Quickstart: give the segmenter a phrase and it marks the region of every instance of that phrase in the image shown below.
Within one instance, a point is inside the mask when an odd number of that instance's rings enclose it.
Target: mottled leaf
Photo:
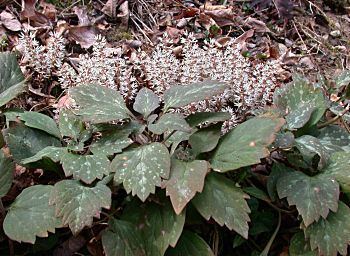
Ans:
[[[163,115],[159,118],[159,120],[154,124],[150,124],[148,127],[151,132],[158,135],[162,134],[166,132],[172,132],[176,130],[177,131],[190,132],[191,128],[182,115],[177,113],[167,113]]]
[[[189,115],[186,119],[186,121],[190,124],[191,128],[204,123],[210,123],[223,122],[230,119],[231,117],[231,115],[227,112],[200,112]]]
[[[0,150],[0,198],[6,195],[7,193],[11,187],[13,179],[15,168],[15,164],[8,158],[6,158],[2,150]]]
[[[287,124],[289,129],[297,129],[302,127],[307,124],[311,126],[317,124],[327,108],[324,96],[320,88],[315,88],[311,85],[304,79],[298,76],[293,77],[293,82],[278,89],[276,91],[274,95],[274,103],[282,112],[286,114],[286,118]]]
[[[21,162],[23,159],[31,157],[35,155],[40,151],[45,148],[49,146],[60,147],[60,141],[56,138],[42,131],[35,129],[22,125],[18,125],[16,126],[5,130],[4,134],[5,136],[5,140],[10,149],[11,153],[13,157],[16,162]]]
[[[320,133],[317,138],[318,138],[320,142],[326,149],[329,153],[334,153],[338,151],[345,151],[350,152],[350,136],[348,132],[343,128],[337,125],[330,125],[320,130]]]
[[[61,220],[55,217],[55,211],[54,207],[49,205],[49,197],[53,187],[48,185],[36,185],[27,188],[22,191],[11,205],[5,218],[3,226],[6,235],[11,239],[20,242],[26,242],[34,244],[37,236],[40,237],[48,237],[48,232],[55,232],[55,228],[62,227]]]
[[[40,160],[46,157],[50,158],[51,160],[55,162],[59,162],[66,151],[66,149],[62,147],[58,147],[50,146],[43,149],[33,156],[22,160],[21,163],[23,164],[27,164],[35,162]]]
[[[315,221],[319,221],[320,217],[326,218],[329,214],[329,210],[336,212],[338,207],[339,191],[339,185],[335,180],[323,175],[319,175],[310,177],[301,172],[295,171],[286,174],[279,178],[277,182],[277,191],[280,198],[288,197],[287,198],[289,205],[295,205],[304,222],[305,226],[308,226]]]
[[[168,200],[164,200],[159,204],[153,202],[149,202],[146,204],[140,204],[138,200],[135,200],[127,205],[123,213],[122,219],[134,224],[140,232],[145,245],[147,256],[163,256],[166,250],[170,246],[175,247],[184,227],[185,219],[185,211],[178,215],[173,211],[172,206]]]
[[[268,177],[266,187],[270,198],[274,201],[278,199],[277,190],[276,192],[276,187],[278,179],[284,175],[288,172],[293,172],[294,170],[288,167],[281,163],[274,163],[272,167],[272,169],[269,176]]]
[[[335,78],[335,84],[336,88],[340,88],[340,87],[349,85],[350,81],[350,70],[344,70],[342,73]]]
[[[289,132],[285,132],[279,133],[276,135],[276,139],[274,143],[274,146],[277,148],[284,149],[288,149],[293,147],[295,142],[295,138],[293,133],[288,131]]]
[[[135,99],[135,102],[133,106],[134,110],[141,114],[145,117],[148,117],[154,110],[158,108],[160,103],[158,97],[154,92],[147,88],[142,88],[138,93]]]
[[[128,150],[116,156],[112,162],[111,169],[115,172],[114,181],[117,184],[123,183],[124,188],[128,193],[132,192],[132,195],[137,195],[144,202],[150,194],[155,192],[155,187],[161,185],[162,178],[166,180],[169,176],[170,168],[170,156],[166,147],[160,143],[150,143],[152,144],[142,146]]]
[[[192,232],[184,230],[175,248],[169,248],[166,253],[165,256],[214,256],[214,254],[211,249],[209,245],[199,236],[196,234]]]
[[[48,116],[37,112],[22,112],[24,113],[19,113],[19,119],[26,123],[24,124],[29,127],[38,129],[54,136],[58,138],[60,138],[61,137],[60,132],[54,120]]]
[[[170,108],[176,108],[185,106],[193,102],[197,102],[211,97],[217,95],[221,93],[229,86],[225,83],[214,81],[210,81],[195,83],[190,85],[182,86],[181,85],[177,86],[173,86],[169,89],[164,92],[164,105],[165,103],[164,109],[166,110]]]
[[[130,223],[126,221],[111,218],[109,222],[108,229],[104,230],[102,234],[102,243],[104,251],[107,256],[146,256],[147,254],[144,247],[144,242],[141,236],[141,233],[134,224]]]
[[[211,216],[220,226],[226,225],[231,230],[235,231],[246,239],[248,238],[248,232],[249,228],[248,223],[250,220],[249,216],[250,210],[245,199],[250,197],[241,190],[242,189],[236,187],[234,182],[231,181],[220,174],[212,173],[207,176],[203,192],[196,195],[192,201],[196,208],[205,219],[209,220]]]
[[[68,225],[74,235],[78,234],[84,227],[90,227],[93,222],[93,217],[99,217],[102,208],[109,209],[111,204],[111,191],[106,185],[99,183],[94,187],[84,187],[79,181],[71,180],[64,180],[55,184],[50,195],[49,204],[55,206],[55,212],[56,216],[62,218],[63,225]]]
[[[309,243],[305,238],[303,232],[298,232],[292,237],[289,248],[289,256],[317,256],[317,252],[316,251],[312,251]]]
[[[171,162],[171,167],[170,176],[169,180],[165,183],[166,190],[166,194],[169,195],[174,209],[177,214],[180,214],[190,200],[195,196],[196,192],[202,192],[203,187],[206,174],[209,170],[209,166],[208,162],[201,160],[195,160],[191,162],[186,162],[173,158]]]
[[[130,118],[130,113],[124,103],[123,97],[119,93],[118,91],[101,86],[95,85],[84,85],[69,89],[69,93],[76,103],[78,105],[79,109],[75,111],[77,115],[81,115],[84,121],[89,121],[93,123],[100,123],[113,121],[123,119]]]
[[[319,255],[336,256],[338,251],[342,255],[347,255],[347,248],[350,243],[350,210],[348,206],[341,202],[339,202],[338,209],[337,213],[330,212],[327,219],[321,219],[308,227],[304,231],[305,237],[310,240],[311,249],[313,250],[317,249]]]
[[[73,114],[72,110],[66,109],[62,109],[61,111],[60,109],[59,122],[59,126],[60,134],[63,136],[61,137],[66,136],[72,138],[76,140],[79,136],[82,131],[84,126],[82,121],[81,120],[77,115]]]
[[[208,127],[206,127],[197,131],[191,135],[188,142],[189,142],[194,153],[197,154],[214,150],[218,143],[221,136],[221,131],[222,123],[219,123]]]
[[[4,105],[21,93],[25,90],[25,79],[19,66],[17,62],[16,55],[8,52],[0,53],[0,106]]]
[[[212,168],[216,171],[223,172],[237,169],[242,167],[260,163],[260,159],[268,156],[269,154],[268,146],[274,141],[276,132],[281,128],[284,123],[284,119],[272,119],[255,117],[241,124],[225,135],[219,143],[211,161]]]
[[[67,177],[73,175],[73,179],[78,179],[88,184],[92,183],[95,179],[102,179],[104,175],[108,175],[110,172],[110,162],[106,156],[101,154],[87,155],[80,155],[67,152],[62,157],[61,161],[64,172]]]

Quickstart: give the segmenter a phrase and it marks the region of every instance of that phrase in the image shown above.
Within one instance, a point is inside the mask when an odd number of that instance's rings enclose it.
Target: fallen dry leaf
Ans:
[[[218,26],[222,27],[225,26],[235,25],[234,18],[235,20],[235,16],[233,12],[233,8],[232,7],[228,7],[224,9],[208,10],[204,10],[204,13],[209,16],[216,22]]]
[[[257,32],[263,33],[270,32],[270,30],[263,21],[257,19],[255,18],[249,17],[245,20],[245,24],[256,31]]]
[[[14,31],[19,31],[22,29],[22,25],[21,24],[13,14],[9,12],[5,11],[2,11],[0,15],[0,21],[2,22],[3,26],[9,30]]]
[[[20,19],[23,21],[29,20],[30,21],[32,26],[39,27],[47,26],[50,22],[49,18],[47,17],[43,14],[37,11],[36,12],[35,5],[37,1],[38,0],[23,0],[22,3],[23,8],[21,13],[20,14]]]

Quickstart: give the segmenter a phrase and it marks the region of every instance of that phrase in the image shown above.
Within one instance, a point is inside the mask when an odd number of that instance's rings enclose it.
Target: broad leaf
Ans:
[[[316,251],[312,251],[309,243],[305,238],[303,232],[298,232],[292,237],[289,248],[289,255],[292,256],[317,256],[317,252]]]
[[[43,149],[33,156],[22,160],[21,163],[23,164],[27,164],[38,161],[44,158],[45,157],[50,158],[52,161],[57,162],[61,161],[62,156],[66,153],[66,149],[62,147],[58,147],[50,146]]]
[[[341,186],[342,190],[347,191],[345,192],[350,192],[350,153],[348,152],[339,152],[332,154],[329,160],[329,164],[323,170],[324,175],[336,180]]]
[[[218,143],[221,136],[221,131],[222,123],[219,123],[214,125],[198,130],[190,136],[189,141],[188,141],[194,153],[197,154],[214,150]]]
[[[55,184],[50,196],[49,203],[55,206],[55,212],[56,216],[62,218],[63,225],[68,225],[74,235],[78,234],[84,227],[90,227],[93,222],[93,217],[99,217],[102,208],[109,209],[111,204],[111,191],[106,185],[99,183],[94,187],[84,187],[79,181],[71,180],[64,180]]]
[[[67,152],[63,155],[61,160],[63,169],[67,177],[73,175],[73,179],[79,179],[83,181],[88,184],[92,183],[96,179],[102,179],[104,175],[108,175],[110,172],[110,162],[106,156],[101,154],[89,155],[79,155]]]
[[[104,230],[102,234],[102,243],[104,251],[107,256],[138,256],[147,255],[144,246],[144,242],[141,236],[141,233],[134,224],[130,223],[126,221],[111,218],[109,222],[108,229]]]
[[[323,115],[327,107],[324,96],[320,88],[314,88],[305,80],[299,76],[295,76],[293,82],[276,90],[274,97],[274,102],[277,107],[284,113],[286,113],[286,119],[289,129],[297,129],[302,127],[308,123],[309,127],[315,125],[320,119]]]
[[[269,176],[268,177],[266,186],[269,196],[272,200],[273,201],[277,200],[278,198],[276,187],[278,179],[283,176],[287,173],[290,172],[294,172],[294,170],[288,167],[281,163],[276,162],[272,167],[272,169]]]
[[[204,184],[205,176],[209,170],[209,166],[208,162],[200,160],[195,160],[191,162],[186,162],[173,158],[171,162],[171,167],[170,176],[169,180],[165,183],[166,190],[166,194],[169,195],[174,209],[177,214],[180,214],[190,200],[195,196],[196,192],[202,192]]]
[[[299,150],[303,156],[303,157],[307,162],[311,162],[315,155],[318,155],[320,158],[318,165],[318,168],[321,169],[326,165],[330,156],[327,150],[318,139],[312,136],[308,135],[303,135],[305,136],[300,137],[295,140],[296,141],[296,145]]]
[[[209,220],[211,216],[220,226],[226,225],[231,230],[233,230],[245,238],[247,238],[249,229],[248,222],[250,219],[248,214],[250,210],[245,199],[250,197],[241,190],[242,189],[236,187],[235,183],[224,177],[221,174],[213,173],[207,176],[203,192],[196,195],[192,201],[196,208],[205,219]]]
[[[190,132],[191,128],[182,115],[177,113],[167,113],[163,115],[162,115],[158,121],[154,124],[150,124],[148,127],[151,132],[158,135],[162,134],[166,132],[172,132],[176,130],[177,131]]]
[[[12,53],[4,52],[6,53],[0,53],[0,106],[4,105],[21,93],[25,90],[25,79],[19,66],[17,62],[16,55]]]
[[[211,97],[220,94],[229,86],[225,83],[214,81],[210,81],[200,82],[185,86],[173,86],[169,89],[164,92],[164,105],[165,103],[164,109],[166,110],[170,108],[176,108],[185,106],[193,102],[197,102]]]
[[[113,154],[122,152],[122,150],[130,145],[133,141],[128,137],[131,133],[131,131],[127,129],[120,129],[122,130],[114,129],[116,130],[106,132],[102,132],[102,135],[100,139],[92,143],[90,147],[91,152],[95,154],[100,154],[108,156],[113,155]]]
[[[212,123],[223,122],[230,119],[231,117],[231,115],[229,113],[225,112],[200,112],[189,115],[186,119],[186,121],[191,125],[189,126],[194,127],[204,123]]]
[[[11,187],[13,179],[15,168],[15,164],[8,158],[6,158],[2,150],[0,150],[0,198],[6,195],[7,193]]]
[[[123,98],[118,91],[101,86],[95,85],[85,85],[72,88],[69,91],[70,96],[74,99],[79,108],[76,112],[79,115],[81,115],[84,121],[89,121],[93,123],[101,123],[113,121],[123,119],[129,118],[131,114],[125,105]]]
[[[38,129],[54,136],[58,138],[61,138],[60,132],[54,120],[48,116],[37,112],[26,112],[22,113],[19,113],[19,119],[26,123],[24,124],[29,127]]]
[[[160,143],[151,143],[151,144],[138,147],[124,152],[116,156],[112,162],[111,169],[115,172],[114,181],[117,184],[123,183],[124,188],[128,193],[132,192],[132,195],[137,195],[144,202],[150,194],[155,192],[155,187],[161,185],[162,178],[166,180],[169,176],[170,168],[170,156],[166,147]]]
[[[145,117],[148,117],[154,110],[158,108],[160,103],[158,97],[154,92],[147,88],[142,88],[138,93],[135,99],[135,102],[133,106],[134,110],[141,114]]]
[[[335,84],[336,88],[340,88],[340,87],[349,85],[350,81],[350,70],[344,70],[341,74],[337,76],[335,80]]]
[[[184,230],[175,248],[169,248],[166,253],[165,255],[168,256],[214,256],[214,254],[209,246],[201,237],[194,233]]]
[[[288,173],[279,178],[277,185],[277,190],[280,198],[288,197],[287,198],[289,205],[295,205],[304,222],[305,226],[308,226],[315,221],[319,221],[320,217],[326,218],[329,214],[329,210],[336,212],[338,207],[339,191],[339,185],[334,179],[330,179],[323,175],[319,175],[311,177],[301,172],[295,171],[294,172]]]
[[[350,136],[348,132],[343,128],[337,125],[330,125],[320,130],[320,133],[317,138],[318,138],[321,144],[326,148],[329,153],[334,153],[338,151],[345,151],[350,152]]]
[[[153,202],[149,202],[146,204],[141,204],[135,200],[127,205],[123,213],[122,219],[134,224],[140,232],[145,245],[146,255],[149,256],[163,256],[166,250],[170,246],[175,247],[184,227],[185,217],[185,211],[178,215],[175,214],[169,201],[167,200],[162,200],[161,204],[157,204]]]
[[[22,125],[17,125],[17,126],[5,130],[5,138],[6,142],[10,149],[12,155],[16,162],[21,162],[22,159],[28,158],[33,156],[46,147],[51,146],[60,147],[60,141],[56,138],[42,131],[35,129]]]
[[[350,210],[348,206],[341,202],[339,202],[338,211],[335,213],[330,213],[326,219],[321,219],[308,227],[304,231],[305,237],[310,240],[311,249],[313,250],[317,249],[319,255],[336,256],[338,251],[342,255],[347,255],[347,248],[350,243]]]
[[[255,117],[239,125],[234,129],[225,135],[220,142],[212,158],[211,162],[212,168],[216,171],[223,172],[233,170],[247,166],[260,163],[260,159],[268,156],[269,154],[268,146],[274,141],[276,132],[281,128],[284,123],[284,119],[272,119]]]
[[[55,228],[62,227],[61,220],[55,217],[55,211],[54,207],[49,205],[49,197],[53,187],[48,185],[36,185],[25,189],[20,193],[10,207],[4,221],[3,227],[6,235],[11,239],[20,242],[26,242],[34,244],[37,236],[40,237],[47,237],[49,232],[54,232]]]
[[[68,109],[62,109],[61,111],[60,109],[59,122],[59,127],[60,133],[63,137],[65,136],[70,137],[76,140],[79,136],[83,129],[83,123],[78,116],[74,115],[72,111]]]

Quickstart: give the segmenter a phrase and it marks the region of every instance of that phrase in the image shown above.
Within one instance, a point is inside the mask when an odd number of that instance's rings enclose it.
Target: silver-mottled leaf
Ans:
[[[292,237],[289,248],[289,256],[317,256],[317,252],[316,251],[312,251],[309,243],[310,242],[305,239],[303,232],[298,232]]]
[[[167,113],[163,115],[159,118],[159,120],[154,124],[150,124],[148,127],[151,132],[158,135],[168,132],[178,131],[189,132],[191,131],[191,128],[182,115],[177,113]]]
[[[350,135],[345,129],[338,125],[330,125],[320,130],[320,133],[317,138],[318,138],[321,144],[326,148],[329,153],[334,153],[340,151],[345,151],[350,152]]]
[[[79,136],[83,129],[83,123],[79,117],[77,115],[73,114],[72,110],[68,109],[62,109],[61,111],[60,109],[59,122],[59,126],[60,134],[63,136],[61,137],[66,136],[72,138],[76,140]]]
[[[186,120],[190,125],[192,127],[205,123],[210,123],[223,122],[230,119],[231,117],[231,115],[227,112],[199,112],[189,115],[190,116],[186,117]]]
[[[21,163],[23,164],[27,164],[38,161],[45,157],[47,157],[51,159],[51,160],[55,162],[59,162],[66,151],[66,149],[62,147],[58,147],[50,146],[43,149],[33,156],[22,160]]]
[[[335,78],[335,84],[336,88],[340,88],[340,87],[348,85],[350,82],[350,70],[345,70]]]
[[[15,165],[14,162],[10,159],[5,157],[5,156],[2,150],[0,150],[0,198],[6,195],[7,193],[11,187],[13,179],[15,169]]]
[[[135,99],[135,102],[133,106],[134,110],[143,115],[145,118],[149,116],[154,110],[158,108],[160,103],[158,97],[154,92],[147,88],[142,88],[138,93]]]

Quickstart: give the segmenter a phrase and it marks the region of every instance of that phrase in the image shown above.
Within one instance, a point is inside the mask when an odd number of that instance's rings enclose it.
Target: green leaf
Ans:
[[[5,140],[10,149],[12,155],[16,162],[21,162],[22,160],[33,156],[43,149],[49,146],[60,147],[60,141],[56,138],[42,131],[35,129],[22,125],[18,125],[16,126],[5,130]]]
[[[281,128],[284,123],[283,119],[277,119],[263,118],[255,117],[239,125],[234,129],[225,135],[220,142],[212,158],[211,163],[213,170],[220,172],[224,172],[259,163],[261,158],[265,158],[269,155],[269,151],[267,147],[274,141],[276,132]]]
[[[319,221],[320,217],[326,218],[329,214],[329,210],[336,212],[338,207],[339,191],[339,185],[334,179],[330,179],[323,175],[319,175],[311,177],[301,172],[295,171],[294,172],[288,173],[280,178],[277,183],[277,191],[280,198],[288,197],[287,198],[289,205],[295,205],[304,222],[305,226],[308,226],[315,221]]]
[[[130,223],[126,221],[111,218],[109,222],[108,229],[104,230],[102,234],[102,243],[104,251],[107,256],[138,256],[147,255],[144,246],[144,242],[141,236],[141,233],[134,224]]]
[[[171,162],[171,167],[170,176],[169,180],[165,182],[166,194],[169,195],[174,209],[177,214],[180,214],[190,200],[195,196],[196,192],[202,192],[204,184],[205,176],[209,170],[209,166],[208,162],[200,160],[195,160],[191,162],[186,162],[173,158]]]
[[[3,106],[25,90],[25,79],[21,70],[17,62],[16,55],[12,53],[5,52],[0,54],[0,106]]]
[[[286,132],[278,133],[275,140],[274,145],[277,148],[284,149],[288,149],[293,147],[295,142],[295,138],[293,133],[288,131]]]
[[[325,175],[336,180],[341,186],[342,190],[346,192],[350,192],[350,152],[338,152],[333,154],[332,154],[329,160],[329,164],[322,170],[324,175]]]
[[[163,256],[166,250],[170,246],[175,247],[184,227],[185,219],[185,211],[178,215],[174,212],[170,203],[168,200],[162,201],[160,205],[153,202],[149,202],[146,204],[140,204],[135,200],[128,205],[123,212],[122,219],[134,224],[140,232],[145,245],[147,256]]]
[[[61,220],[55,217],[55,212],[54,207],[49,205],[49,197],[53,187],[48,185],[36,185],[24,189],[17,197],[10,207],[4,221],[3,227],[6,235],[11,239],[20,242],[26,242],[34,244],[37,236],[40,237],[48,237],[48,232],[54,232],[55,228],[62,227]]]
[[[60,132],[54,120],[48,116],[37,112],[26,112],[22,113],[19,113],[19,119],[26,123],[24,124],[29,127],[38,129],[54,136],[58,138],[61,138]]]
[[[195,83],[190,85],[184,86],[173,86],[169,89],[164,92],[164,109],[166,110],[170,108],[176,108],[185,106],[193,102],[197,102],[211,97],[220,94],[229,86],[225,83],[207,80],[209,81]]]
[[[269,195],[269,196],[272,200],[273,201],[277,200],[278,196],[277,194],[276,187],[278,179],[284,175],[289,172],[293,172],[294,170],[288,167],[281,163],[276,162],[272,167],[272,169],[270,175],[268,176],[267,183],[267,191]]]
[[[133,106],[134,110],[141,114],[145,117],[148,117],[154,110],[158,108],[160,103],[158,97],[154,92],[147,88],[142,88],[138,93],[135,99],[135,102]]]
[[[129,118],[131,113],[130,112],[125,105],[122,97],[118,91],[101,86],[95,85],[85,85],[72,88],[69,91],[70,96],[74,99],[79,108],[76,112],[76,114],[81,115],[84,121],[88,121],[94,123],[101,123],[113,121],[123,119]]]
[[[45,157],[49,158],[55,162],[59,162],[66,151],[66,149],[62,147],[58,147],[50,146],[43,149],[33,156],[22,160],[21,163],[23,164],[27,164],[35,162],[40,160],[44,158]]]
[[[108,156],[113,155],[113,154],[122,152],[122,150],[134,142],[128,137],[131,133],[131,131],[126,129],[120,129],[122,130],[114,129],[116,130],[106,132],[102,132],[102,135],[100,139],[92,143],[90,147],[91,152],[95,154],[100,154]]]
[[[316,251],[312,251],[309,243],[305,239],[304,235],[302,232],[298,232],[292,237],[289,248],[289,256],[317,256],[317,255]]]
[[[335,84],[336,88],[339,88],[343,86],[347,86],[350,82],[350,70],[344,70],[342,73],[335,78]]]
[[[8,158],[6,158],[2,150],[0,150],[0,198],[6,195],[7,193],[11,187],[13,179],[15,169],[15,165],[13,161],[12,163],[12,160]]]
[[[104,175],[108,175],[110,172],[110,162],[106,156],[101,154],[87,155],[79,155],[67,152],[62,156],[61,162],[64,172],[67,177],[73,175],[73,179],[78,179],[90,185],[95,179],[102,179]]]
[[[231,115],[227,112],[200,112],[189,115],[186,119],[186,120],[191,127],[194,127],[204,123],[210,123],[223,122],[230,119],[231,117]]]
[[[254,187],[247,187],[243,189],[243,191],[250,195],[251,196],[252,196],[258,199],[265,201],[270,201],[269,197],[268,196],[264,191],[258,188]]]
[[[124,152],[116,156],[112,162],[111,169],[115,172],[114,181],[117,184],[123,183],[124,188],[128,193],[132,192],[132,195],[137,195],[144,202],[150,194],[155,192],[155,186],[160,186],[162,179],[166,179],[169,177],[170,167],[170,156],[166,147],[160,143],[152,143],[148,145],[144,145]]]
[[[74,114],[71,110],[67,109],[62,109],[61,111],[60,109],[59,122],[59,127],[60,133],[63,137],[65,136],[73,138],[75,140],[77,140],[84,127],[83,123],[78,116]]]
[[[330,125],[320,130],[320,133],[317,138],[318,138],[320,142],[326,149],[329,153],[334,153],[338,151],[345,151],[350,152],[350,136],[348,132],[343,128],[338,125]]]
[[[211,216],[220,226],[226,225],[231,230],[235,231],[242,236],[247,239],[249,227],[248,226],[249,216],[250,210],[245,199],[250,197],[241,190],[242,189],[236,187],[234,182],[231,181],[220,174],[212,173],[207,176],[203,192],[196,195],[192,201],[196,208],[205,219],[209,220]]]
[[[296,142],[296,146],[302,155],[304,159],[308,162],[312,162],[312,161],[316,154],[317,155],[321,158],[320,159],[318,163],[318,168],[321,169],[326,165],[330,156],[330,155],[327,150],[318,139],[312,136],[308,135],[303,135],[305,136],[300,137],[295,140]]]
[[[305,237],[310,240],[310,245],[312,250],[318,249],[319,255],[336,256],[338,251],[342,255],[347,255],[347,248],[350,243],[350,210],[348,206],[341,202],[339,202],[338,209],[337,213],[329,213],[327,219],[321,219],[308,227],[304,231]]]
[[[93,217],[99,217],[102,208],[109,209],[111,204],[111,191],[106,185],[99,183],[94,187],[84,187],[79,181],[71,180],[64,180],[55,184],[54,188],[52,190],[49,201],[50,205],[55,205],[55,213],[57,217],[62,218],[63,225],[68,225],[75,236],[85,227],[90,227],[93,222]]]
[[[209,246],[201,237],[196,234],[192,232],[184,230],[175,248],[169,248],[166,253],[165,256],[214,256],[214,254]]]
[[[293,82],[276,90],[274,97],[274,104],[284,113],[286,113],[286,119],[289,129],[297,129],[302,127],[308,123],[309,127],[315,125],[320,119],[324,113],[327,108],[324,96],[320,88],[315,88],[311,85],[306,80],[298,76],[293,77]]]
[[[191,131],[191,128],[182,115],[177,113],[167,113],[163,115],[162,115],[158,121],[154,124],[150,124],[148,127],[151,132],[158,135],[162,134],[166,132],[173,132],[174,130],[178,131],[189,132]]]
[[[196,154],[213,151],[214,150],[218,143],[221,136],[221,129],[222,125],[223,124],[219,123],[199,130],[194,133],[190,136],[189,141],[188,141],[195,155]]]

